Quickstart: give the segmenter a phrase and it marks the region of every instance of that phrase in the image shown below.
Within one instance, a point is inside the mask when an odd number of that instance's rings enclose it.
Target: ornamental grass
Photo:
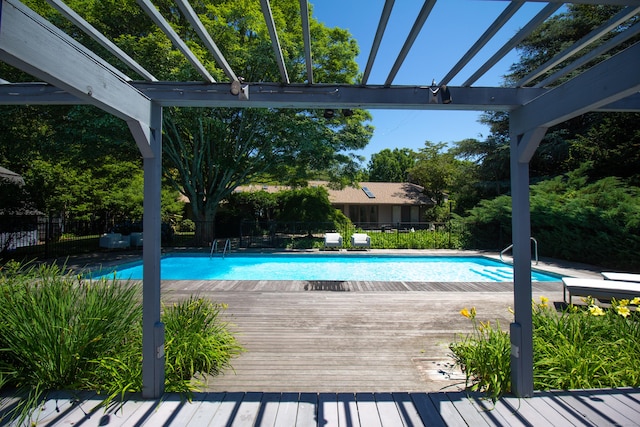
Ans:
[[[64,272],[65,267],[24,265],[11,261],[0,268],[0,391],[11,390],[13,395],[27,396],[7,418],[25,418],[48,392],[58,390],[93,390],[106,394],[105,405],[118,396],[142,390],[142,324],[141,289],[138,283],[109,279],[89,279]],[[196,297],[165,307],[161,319],[165,325],[165,357],[166,363],[165,390],[186,393],[188,398],[204,384],[199,378],[217,374],[230,367],[230,360],[244,351],[229,330],[229,325],[221,320],[220,315],[227,306]],[[5,421],[0,413],[0,425]]]
[[[559,311],[549,305],[546,298],[542,297],[539,303],[533,302],[533,370],[535,390],[558,390],[629,387],[640,387],[640,372],[637,368],[638,355],[640,351],[640,314],[638,310],[640,298],[615,300],[603,305],[590,297],[583,299],[584,305],[570,305]],[[465,374],[467,390],[485,392],[494,401],[502,395],[511,391],[510,342],[509,334],[497,323],[493,325],[488,321],[478,321],[476,308],[464,308],[460,313],[471,321],[473,329],[470,334],[460,336],[458,340],[450,345],[453,359]]]

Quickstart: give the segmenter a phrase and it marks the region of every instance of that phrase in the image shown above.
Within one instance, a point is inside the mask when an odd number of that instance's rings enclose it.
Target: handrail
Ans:
[[[227,250],[227,249],[231,250],[231,244],[230,239],[227,239],[224,246],[223,253],[223,258],[225,257]]]
[[[530,240],[534,242],[535,265],[538,265],[539,260],[538,259],[538,244],[537,240],[533,237],[530,237]],[[503,254],[509,250],[513,248],[513,243],[507,247],[500,252],[500,260],[504,262],[503,258]]]
[[[218,242],[218,241],[214,239],[214,242],[213,240],[210,254],[210,258],[212,257],[214,252],[217,250]]]

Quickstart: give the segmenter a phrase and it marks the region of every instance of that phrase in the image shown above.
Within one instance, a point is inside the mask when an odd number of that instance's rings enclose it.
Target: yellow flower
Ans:
[[[460,312],[460,314],[467,318],[472,319],[474,319],[476,315],[476,311],[475,307],[472,307],[471,310],[468,310],[465,306]]]
[[[627,317],[630,315],[630,311],[628,307],[626,306],[619,306],[615,308],[618,314],[626,318]]]
[[[491,329],[491,326],[490,321],[485,322],[487,323],[480,322],[480,325],[479,329],[480,331],[484,331],[486,329]]]
[[[546,304],[548,303],[549,299],[547,297],[543,296],[540,297],[541,304],[547,305]]]
[[[631,302],[627,299],[622,299],[619,301],[619,305],[621,306],[625,306],[629,305],[629,302]]]
[[[594,316],[601,316],[605,315],[605,313],[603,309],[598,306],[593,305],[589,307],[589,313]]]
[[[635,305],[640,305],[640,297],[636,297],[631,300],[630,304]]]

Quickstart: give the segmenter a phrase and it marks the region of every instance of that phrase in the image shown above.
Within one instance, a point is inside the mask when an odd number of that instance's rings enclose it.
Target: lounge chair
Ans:
[[[564,302],[567,303],[567,292],[569,296],[569,303],[572,304],[572,297],[576,295],[585,296],[589,296],[600,299],[609,299],[614,298],[619,299],[640,297],[640,283],[610,280],[575,278],[570,278],[566,277],[561,279],[564,287],[563,292]]]
[[[601,273],[605,280],[610,280],[630,282],[640,282],[640,274],[627,273],[609,272],[603,272]]]
[[[351,246],[354,248],[370,248],[370,238],[367,234],[363,233],[354,233],[351,237]]]
[[[99,246],[105,248],[111,249],[120,248],[128,248],[130,245],[130,241],[129,236],[123,236],[119,233],[107,233],[109,234],[104,234],[100,237],[99,242]]]
[[[343,241],[342,237],[340,233],[326,233],[325,236],[324,244],[324,248],[338,248],[338,249],[342,247]]]

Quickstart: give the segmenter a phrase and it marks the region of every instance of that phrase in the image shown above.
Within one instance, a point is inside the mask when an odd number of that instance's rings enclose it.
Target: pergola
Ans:
[[[356,84],[342,85],[314,82],[308,0],[299,0],[306,62],[306,81],[298,84],[290,81],[268,0],[260,0],[281,80],[277,82],[243,82],[233,71],[187,0],[174,0],[229,80],[218,83],[149,0],[137,0],[138,4],[202,76],[202,82],[159,81],[60,0],[46,1],[146,81],[135,81],[17,0],[0,0],[0,59],[40,80],[32,83],[13,83],[0,79],[0,105],[91,104],[126,121],[144,160],[143,339],[143,398],[157,398],[164,392],[164,328],[160,320],[160,200],[163,106],[292,108],[297,109],[386,109],[508,111],[510,116],[512,221],[514,267],[514,322],[510,325],[513,392],[526,398],[533,394],[533,366],[529,183],[529,162],[549,127],[590,111],[640,111],[640,43],[635,43],[609,58],[604,55],[640,34],[640,23],[619,29],[640,13],[640,0],[577,0],[573,3],[620,5],[626,7],[607,22],[555,56],[511,87],[474,87],[474,83],[546,19],[559,9],[565,2],[551,0],[525,25],[507,41],[459,87],[445,87],[499,31],[527,1],[504,1],[504,10],[441,80],[424,86],[399,86],[392,83],[435,5],[436,0],[425,0],[385,82],[377,85],[368,84],[368,79],[394,7],[394,0],[385,0],[362,80]],[[448,89],[453,103],[445,94]]]

